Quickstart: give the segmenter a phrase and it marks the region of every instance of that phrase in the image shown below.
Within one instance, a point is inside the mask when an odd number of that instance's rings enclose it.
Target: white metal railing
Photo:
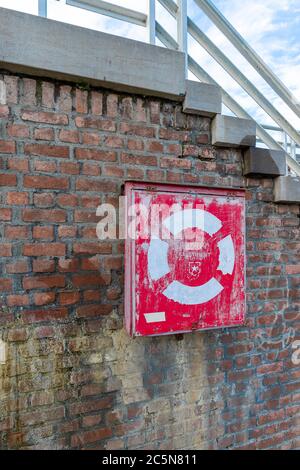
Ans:
[[[235,29],[214,5],[210,0],[194,0],[195,2],[229,40],[235,47],[245,58],[258,72],[271,87],[286,103],[295,113],[300,118],[300,104],[290,91],[281,81],[261,58]]]
[[[147,21],[148,15],[118,5],[112,4],[102,0],[66,0],[66,4],[68,5],[77,7],[103,15],[109,16],[113,18],[121,20],[145,27],[147,25]]]
[[[39,0],[38,3],[38,12],[39,16],[46,17],[47,17],[47,0]]]
[[[218,62],[223,68],[272,119],[278,126],[263,126],[257,123],[257,138],[269,148],[274,149],[285,149],[288,167],[300,177],[300,166],[297,162],[297,151],[300,147],[300,134],[274,106],[207,36],[187,14],[187,0],[157,0],[177,22],[177,41],[161,26],[156,17],[156,0],[148,0],[147,10],[146,14],[101,0],[65,0],[66,4],[148,28],[148,39],[151,44],[155,44],[157,37],[166,47],[182,51],[186,54],[186,74],[189,69],[202,82],[218,84],[188,53],[188,34]],[[236,48],[295,114],[300,118],[300,104],[294,96],[273,72],[219,11],[210,0],[194,0],[195,4],[200,8],[229,40],[232,44]],[[222,100],[225,106],[233,112],[237,117],[253,119],[226,91],[222,88]],[[47,0],[39,0],[39,15],[47,18]],[[275,139],[271,134],[275,132],[281,136]]]
[[[277,134],[276,135],[275,139],[278,143],[285,151],[287,153],[291,155],[293,159],[295,159],[299,164],[300,162],[300,146],[288,136],[286,132],[281,128],[277,126],[267,125],[263,125],[263,128],[269,131],[273,134]],[[263,143],[259,138],[257,142]]]

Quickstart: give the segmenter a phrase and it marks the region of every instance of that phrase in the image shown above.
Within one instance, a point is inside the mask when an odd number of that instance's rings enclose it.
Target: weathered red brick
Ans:
[[[101,137],[99,133],[95,132],[87,131],[86,132],[82,132],[82,143],[86,145],[99,145],[101,141]]]
[[[22,217],[23,221],[28,222],[56,222],[60,223],[66,221],[66,213],[64,210],[58,209],[24,209],[22,212]]]
[[[155,137],[155,129],[154,127],[150,127],[143,125],[135,125],[123,122],[121,122],[120,125],[120,132],[125,134],[138,136],[140,137],[144,137],[151,138]]]
[[[10,113],[9,107],[6,105],[4,105],[0,104],[0,118],[8,118]]]
[[[28,338],[28,331],[24,328],[16,328],[14,329],[9,331],[8,338],[9,341],[12,342],[22,342],[27,340]],[[28,299],[29,300],[28,296],[26,295],[24,295],[19,297],[24,297]],[[13,296],[9,296],[7,297],[11,297]]]
[[[24,244],[23,251],[23,255],[26,256],[53,256],[57,257],[61,256],[65,256],[66,250],[65,244],[63,243],[35,243],[31,244]]]
[[[12,285],[13,287],[12,281],[11,279],[1,278],[0,279],[0,292],[11,291],[12,291]]]
[[[57,197],[57,203],[59,206],[68,207],[76,207],[78,203],[78,199],[76,195],[68,194],[62,194]]]
[[[96,412],[111,407],[113,401],[111,396],[107,396],[107,397],[100,399],[97,400],[74,403],[69,406],[69,412],[71,416],[76,415],[81,415],[87,413]]]
[[[7,298],[7,302],[8,306],[25,306],[29,305],[29,296],[20,294],[20,295],[15,294],[13,295],[8,295]]]
[[[77,254],[107,254],[111,253],[112,249],[112,245],[108,242],[99,241],[94,243],[92,242],[75,242],[73,245],[73,252]]]
[[[23,78],[23,86],[21,98],[20,100],[22,104],[29,105],[33,106],[36,105],[36,80],[27,78]]]
[[[119,270],[122,268],[123,264],[123,257],[121,256],[111,256],[109,257],[105,257],[103,260],[103,265],[104,269],[111,270]]]
[[[27,260],[20,260],[12,263],[6,264],[6,272],[10,274],[22,273],[26,273],[30,271],[29,265]]]
[[[71,97],[72,88],[67,85],[63,85],[59,87],[59,95],[58,102],[59,110],[64,112],[68,112],[72,111],[72,95]]]
[[[113,148],[123,148],[124,146],[124,139],[118,136],[110,135],[104,139],[104,145]]]
[[[55,89],[54,84],[47,82],[43,82],[42,85],[42,105],[47,108],[53,108],[54,106],[54,95]]]
[[[28,172],[29,170],[29,163],[28,159],[25,159],[18,157],[14,158],[10,158],[8,161],[8,169],[13,170],[20,172]]]
[[[76,291],[74,292],[63,292],[59,294],[59,303],[62,305],[72,305],[80,301],[80,293]]]
[[[153,156],[137,155],[130,154],[123,152],[121,154],[121,162],[127,164],[135,165],[156,166],[157,164],[157,157]]]
[[[33,277],[27,276],[23,278],[23,288],[27,290],[34,289],[50,289],[56,287],[64,287],[65,285],[65,277],[62,275],[57,274],[59,275],[41,276],[35,276]]]
[[[54,303],[55,299],[55,292],[44,292],[40,293],[35,293],[34,296],[34,304],[38,306],[46,305],[49,304]]]
[[[147,146],[146,148],[148,152],[159,153],[163,153],[164,149],[164,146],[161,142],[157,141],[149,141],[148,143],[147,141]]]
[[[93,149],[81,148],[81,147],[75,149],[75,157],[78,159],[84,159],[100,161],[116,161],[117,157],[116,153],[111,151],[105,151]]]
[[[25,144],[24,149],[25,154],[41,156],[60,158],[69,158],[69,147],[63,146],[43,144],[31,144],[27,143],[29,144]]]
[[[82,306],[77,308],[76,313],[79,318],[82,317],[91,317],[104,315],[108,315],[112,312],[113,306],[109,304],[97,304],[95,305],[88,305]]]
[[[96,215],[95,211],[77,210],[74,213],[74,221],[77,222],[83,223],[84,222],[90,223],[99,221],[99,217]]]
[[[90,271],[99,271],[101,266],[100,260],[98,256],[97,255],[92,257],[86,258],[82,258],[81,261],[81,269],[85,271],[87,270]]]
[[[34,227],[33,228],[33,238],[40,239],[44,239],[53,240],[54,236],[54,227],[52,226],[36,226]]]
[[[73,285],[76,287],[83,287],[99,285],[108,285],[110,282],[110,276],[107,274],[102,274],[98,273],[98,274],[93,273],[91,274],[79,274],[73,275],[72,282],[73,280]]]
[[[16,152],[16,145],[14,141],[10,141],[0,140],[0,153],[3,153],[12,154]]]
[[[60,190],[68,189],[69,185],[69,183],[68,178],[57,177],[47,176],[27,176],[27,174],[24,178],[24,187],[26,188],[43,189],[62,189]]]
[[[59,134],[59,139],[63,142],[75,143],[79,143],[79,132],[75,130],[70,130],[62,129]]]
[[[76,238],[77,228],[73,226],[68,226],[64,225],[58,227],[58,236],[61,238]]]
[[[11,257],[12,255],[12,245],[9,243],[0,243],[0,257]]]
[[[103,97],[102,93],[96,92],[97,91],[92,91],[91,94],[91,108],[92,114],[97,115],[102,115],[103,105]]]
[[[24,205],[28,204],[29,198],[29,194],[25,192],[8,192],[6,196],[6,200],[7,204],[12,205]]]
[[[33,272],[54,272],[55,268],[55,261],[53,260],[37,259],[33,259],[32,262]]]
[[[116,130],[116,124],[114,121],[110,120],[105,120],[100,118],[90,117],[76,117],[75,120],[76,126],[80,128],[95,128],[99,130],[104,131],[115,132]]]
[[[93,191],[106,193],[107,192],[116,192],[117,184],[110,181],[96,180],[85,178],[78,178],[76,184],[76,190],[79,191]]]
[[[36,128],[34,131],[34,139],[41,140],[45,140],[49,141],[54,140],[54,129],[52,128]]]
[[[65,259],[61,258],[58,262],[58,267],[59,271],[64,272],[76,272],[78,269],[78,260],[76,259]]]
[[[121,178],[124,176],[124,169],[119,166],[115,165],[105,165],[103,169],[103,175],[112,177]]]
[[[135,151],[140,151],[144,150],[144,144],[143,140],[139,139],[130,139],[129,137],[127,144],[127,146],[128,150]]]
[[[118,115],[118,95],[114,94],[109,94],[107,97],[106,103],[107,105],[107,116],[114,118],[115,117]]]
[[[57,172],[57,165],[56,161],[43,161],[37,160],[35,161],[34,162],[34,170],[38,172],[54,173]]]
[[[98,176],[101,174],[101,168],[99,164],[97,163],[84,162],[82,166],[82,173],[83,175]]]
[[[30,121],[49,124],[58,125],[67,125],[68,123],[68,117],[67,115],[54,112],[42,112],[30,111],[26,110],[21,113],[21,118],[25,121]]]
[[[35,193],[33,196],[33,201],[35,206],[42,207],[49,207],[53,206],[55,201],[54,196],[54,194],[50,193],[43,192],[41,193]]]
[[[126,172],[127,177],[130,178],[143,180],[144,178],[144,173],[145,173],[143,169],[132,168],[128,168]]]
[[[90,431],[82,432],[79,434],[73,435],[71,438],[71,446],[74,447],[83,446],[87,444],[95,442],[100,441],[111,436],[112,432],[110,428],[101,428],[101,429]]]
[[[24,310],[23,314],[23,318],[25,322],[31,323],[40,322],[51,321],[64,320],[68,315],[68,309],[63,307],[57,308],[50,308],[48,307],[42,310]],[[59,416],[58,419],[63,417],[63,413],[62,416]],[[46,417],[42,419],[47,419]],[[31,414],[32,416],[32,411]]]
[[[97,290],[87,290],[83,292],[84,297],[84,301],[88,301],[86,302],[93,301],[100,301],[101,295],[99,291]]]
[[[88,111],[88,104],[87,100],[88,96],[88,92],[83,90],[77,89],[76,88],[75,99],[75,104],[76,112],[81,113],[87,113]]]
[[[4,80],[6,87],[6,95],[7,103],[16,104],[18,103],[18,93],[19,77],[7,75],[4,76]]]
[[[80,166],[80,164],[73,162],[65,162],[65,161],[60,163],[60,172],[63,173],[72,175],[76,175],[79,174]]]
[[[7,133],[10,137],[23,138],[28,138],[30,133],[29,127],[27,125],[19,124],[8,124],[7,127]]]
[[[29,235],[29,227],[27,226],[22,225],[22,226],[7,225],[4,230],[5,236],[8,239],[14,240],[23,239],[27,239]]]
[[[286,268],[286,273],[291,275],[296,274],[300,274],[300,264],[296,265],[287,265]]]
[[[192,165],[192,161],[190,160],[178,158],[164,157],[160,159],[160,166],[163,168],[170,168],[191,169]]]

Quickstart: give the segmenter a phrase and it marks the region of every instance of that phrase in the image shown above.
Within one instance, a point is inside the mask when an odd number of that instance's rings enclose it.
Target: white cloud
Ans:
[[[27,13],[32,14],[37,14],[38,8],[38,0],[0,0],[0,7],[7,8]]]

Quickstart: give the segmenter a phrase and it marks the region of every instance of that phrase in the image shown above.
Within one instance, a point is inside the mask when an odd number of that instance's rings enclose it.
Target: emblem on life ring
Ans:
[[[222,226],[222,222],[215,216],[209,212],[201,209],[186,209],[177,212],[164,219],[162,223],[167,230],[175,237],[184,230],[189,229],[198,228],[212,236],[218,232]],[[223,286],[215,277],[211,277],[207,282],[197,286],[190,286],[182,283],[174,279],[162,293],[168,299],[179,303],[183,305],[198,305],[203,304],[211,300],[220,294],[223,290]],[[158,237],[151,238],[148,253],[148,272],[149,278],[153,281],[157,281],[171,272],[168,262],[168,256],[169,244]],[[235,253],[233,241],[230,234],[218,242],[219,254],[218,266],[217,270],[221,271],[223,275],[233,273],[235,261]],[[200,267],[196,265],[189,268],[190,274],[197,274]]]

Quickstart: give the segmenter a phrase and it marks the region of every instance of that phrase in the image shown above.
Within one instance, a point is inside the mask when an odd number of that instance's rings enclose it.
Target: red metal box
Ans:
[[[134,336],[173,334],[198,330],[241,325],[245,319],[245,195],[243,190],[234,190],[129,182],[125,185],[126,207],[125,304],[125,322],[128,333]]]

